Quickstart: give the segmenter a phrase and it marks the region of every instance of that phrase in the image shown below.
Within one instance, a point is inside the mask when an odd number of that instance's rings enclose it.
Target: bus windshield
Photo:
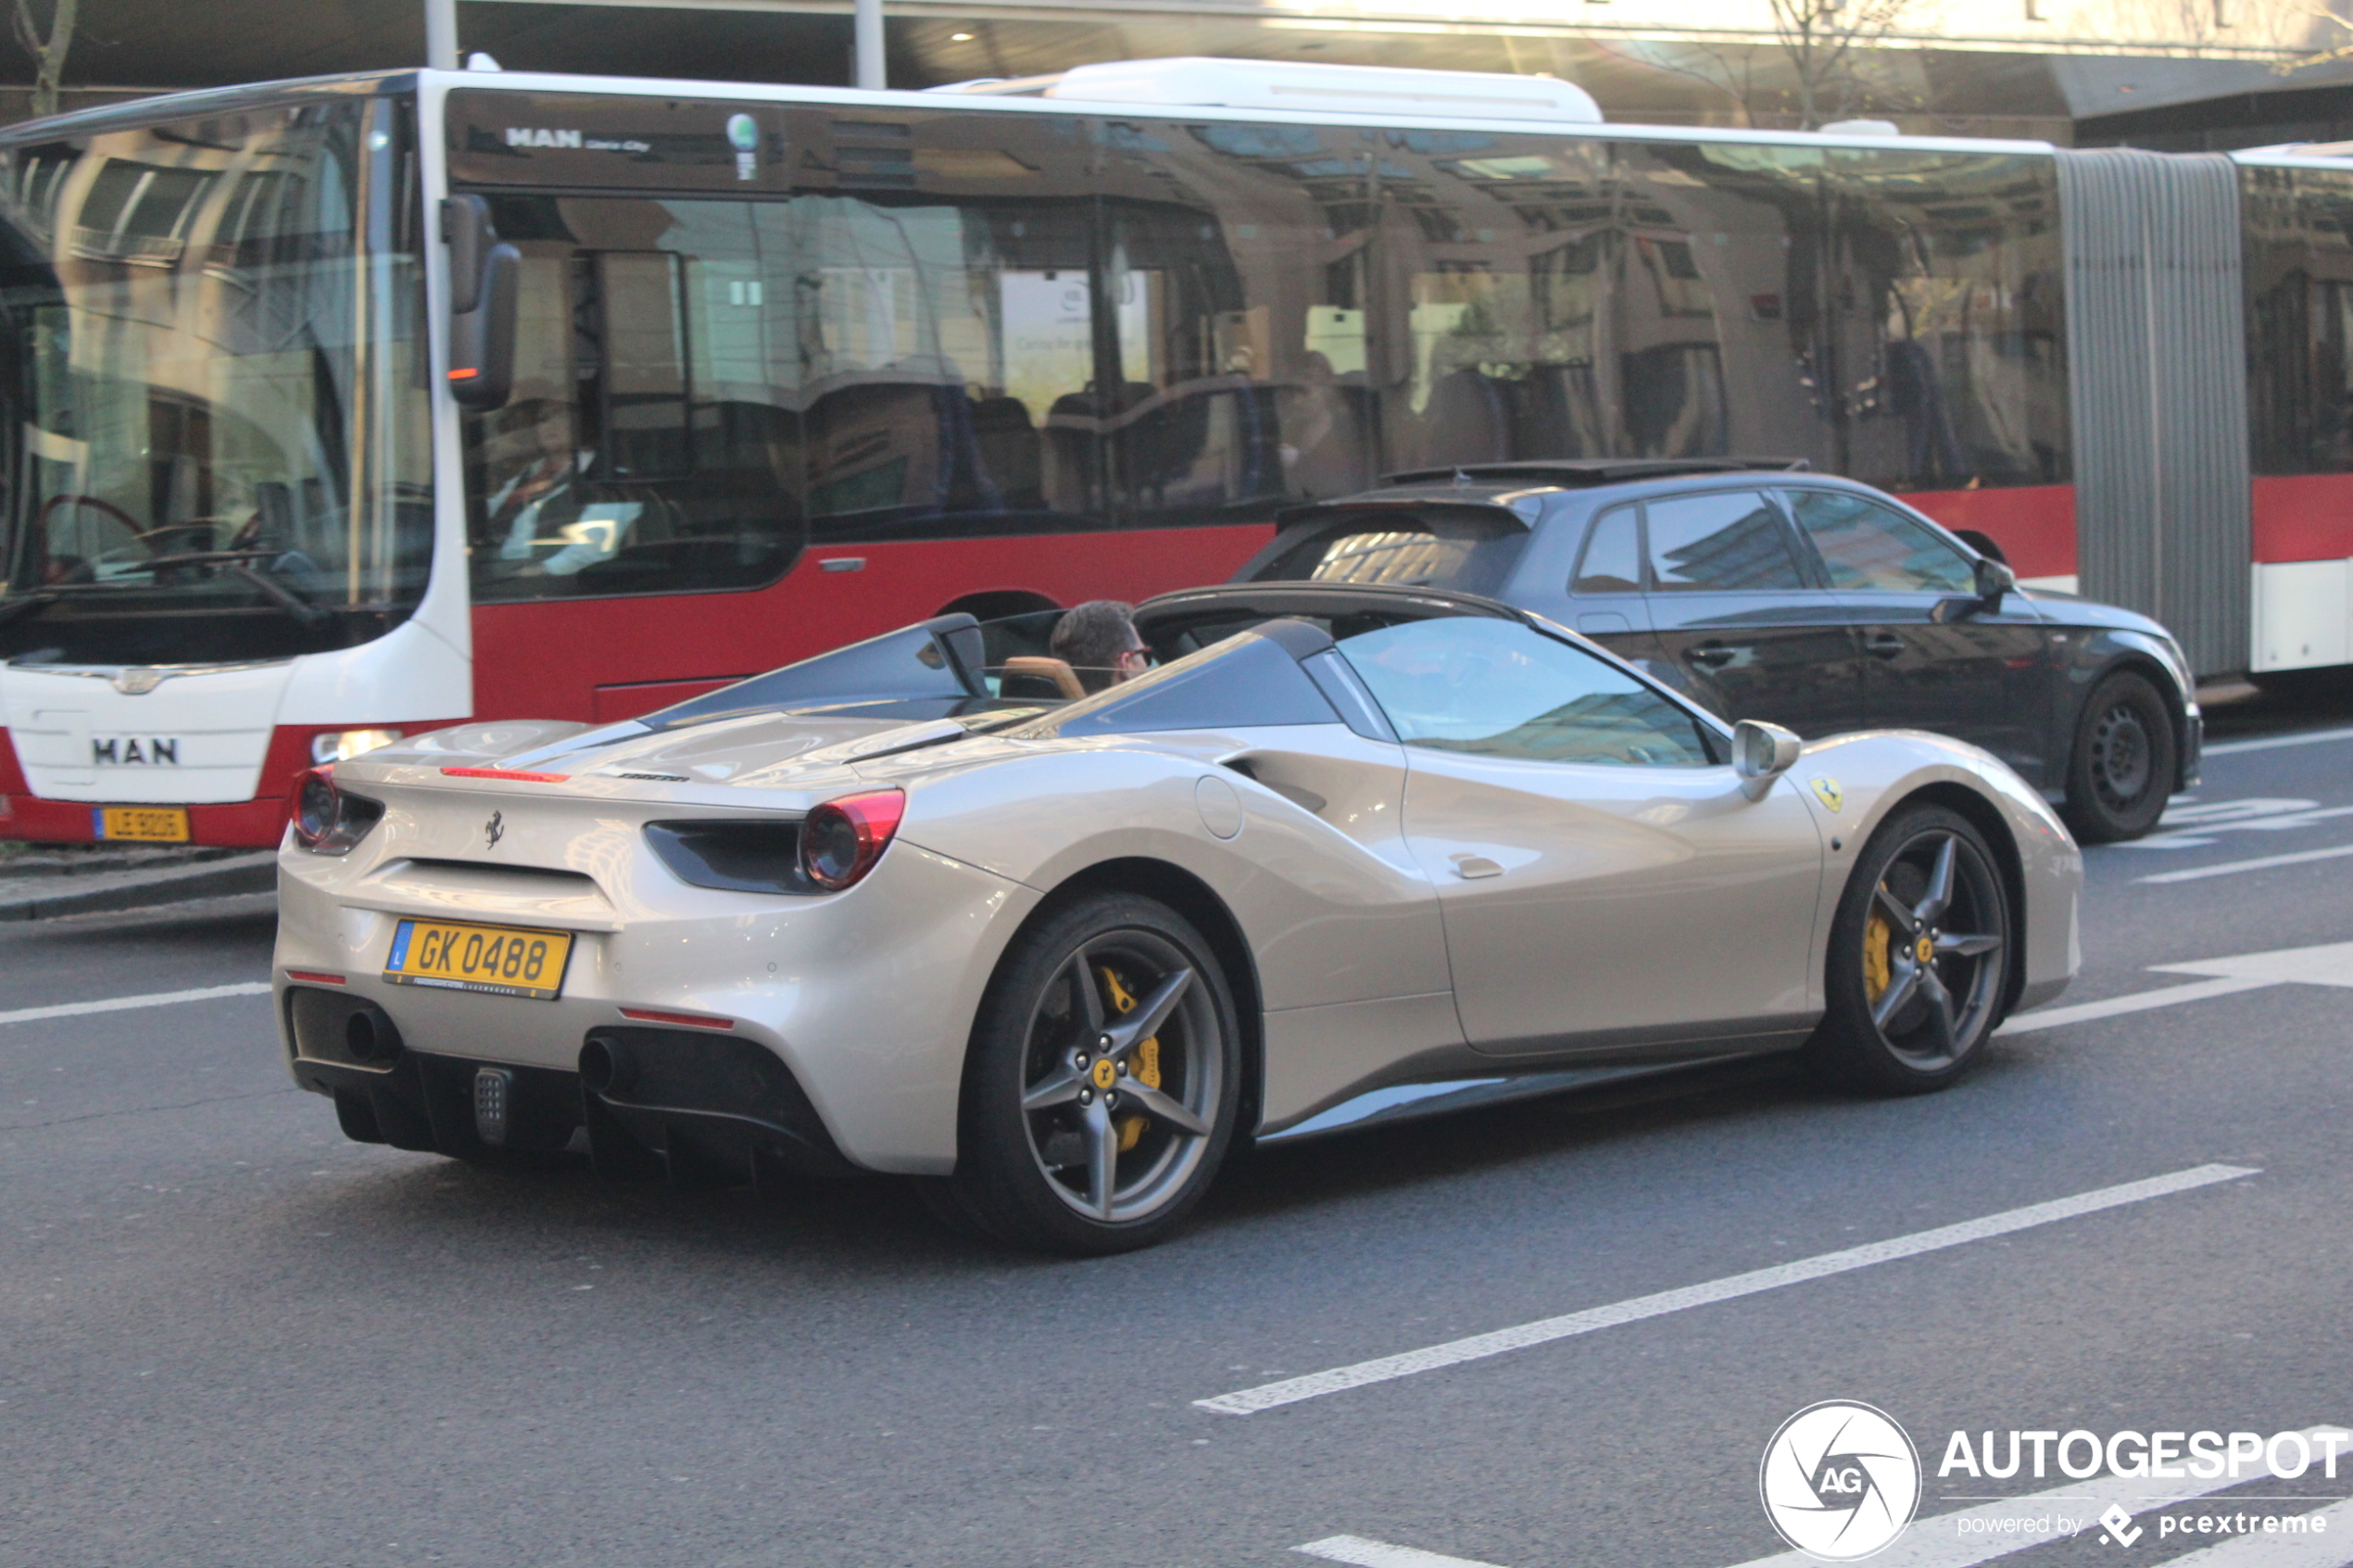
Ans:
[[[406,103],[344,94],[135,127],[105,118],[87,131],[0,147],[0,440],[9,481],[0,521],[0,658],[18,664],[172,665],[281,659],[367,642],[407,617],[425,588],[433,539],[413,147]]]

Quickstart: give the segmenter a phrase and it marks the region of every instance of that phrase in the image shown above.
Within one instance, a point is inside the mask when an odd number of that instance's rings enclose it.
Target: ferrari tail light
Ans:
[[[828,892],[845,890],[862,880],[874,867],[892,839],[904,815],[904,791],[893,789],[846,797],[822,804],[811,811],[801,825],[799,854],[802,870],[812,883]]]
[[[296,782],[292,805],[292,825],[296,843],[313,853],[341,855],[352,848],[383,816],[384,807],[380,802],[343,793],[335,784],[331,766],[307,770]]]

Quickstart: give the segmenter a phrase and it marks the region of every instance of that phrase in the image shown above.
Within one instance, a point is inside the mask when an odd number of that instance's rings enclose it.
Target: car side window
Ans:
[[[1637,511],[1632,505],[1625,505],[1607,510],[1593,523],[1586,540],[1572,582],[1573,594],[1636,593],[1641,591],[1641,564]]]
[[[1804,490],[1792,493],[1793,512],[1823,560],[1834,588],[1851,591],[1974,593],[1974,568],[1952,546],[1915,520],[1861,495],[1844,492]]]
[[[1411,746],[1535,761],[1660,766],[1708,766],[1713,760],[1697,721],[1680,708],[1604,659],[1510,621],[1466,617],[1413,621],[1343,639],[1339,649],[1379,701],[1402,741]]]
[[[1714,491],[1646,502],[1649,556],[1654,591],[1803,591],[1807,585],[1799,571],[1779,508],[1759,491]]]

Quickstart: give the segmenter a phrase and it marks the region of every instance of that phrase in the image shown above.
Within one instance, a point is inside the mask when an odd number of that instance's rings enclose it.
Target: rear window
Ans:
[[[1451,589],[1491,596],[1502,589],[1527,542],[1528,530],[1517,519],[1466,509],[1462,512],[1386,509],[1322,524],[1255,574],[1257,581],[1312,581]]]

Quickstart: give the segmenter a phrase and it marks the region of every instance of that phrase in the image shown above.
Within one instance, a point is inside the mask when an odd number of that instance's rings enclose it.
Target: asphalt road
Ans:
[[[1243,1565],[1307,1564],[1301,1545],[1369,1562],[1725,1568],[1783,1552],[1757,1500],[1759,1454],[1784,1419],[1818,1399],[1869,1400],[1905,1424],[1928,1462],[1919,1523],[1885,1562],[1957,1566],[2036,1538],[1967,1541],[1945,1515],[2067,1483],[1935,1474],[1951,1431],[2278,1431],[2353,1423],[2346,1290],[2353,1254],[2353,958],[2276,960],[2233,993],[2155,967],[2353,941],[2353,737],[2229,748],[2353,723],[2353,712],[2243,704],[2216,715],[2222,748],[2154,843],[2092,853],[2083,972],[2068,1007],[2192,985],[2202,998],[2005,1035],[1977,1074],[1948,1094],[1898,1102],[1838,1099],[1768,1064],[1261,1154],[1232,1173],[1188,1235],[1156,1252],[1084,1264],[1007,1255],[941,1233],[891,1184],[831,1188],[789,1201],[601,1185],[579,1170],[509,1174],[343,1141],[327,1103],[290,1088],[261,996],[0,1022],[0,1563],[19,1564]],[[0,1013],[266,979],[271,925],[266,898],[0,931]],[[2297,1545],[2164,1534],[2163,1518],[2229,1510],[2294,1516],[2353,1495],[2353,1454],[2336,1476],[2254,1477],[2199,1504],[2150,1512],[2148,1482],[2086,1482],[2055,1512],[2082,1519],[2113,1494],[2143,1531],[2120,1550],[2091,1531],[2004,1556],[2012,1564],[2353,1562],[2353,1513]],[[1238,1416],[1193,1401],[1999,1215],[1994,1233],[1696,1303]],[[2026,1223],[2019,1210],[2214,1165],[2202,1185]],[[2146,878],[2334,850],[2336,855],[2153,883]],[[1738,934],[1694,930],[1689,961]]]

